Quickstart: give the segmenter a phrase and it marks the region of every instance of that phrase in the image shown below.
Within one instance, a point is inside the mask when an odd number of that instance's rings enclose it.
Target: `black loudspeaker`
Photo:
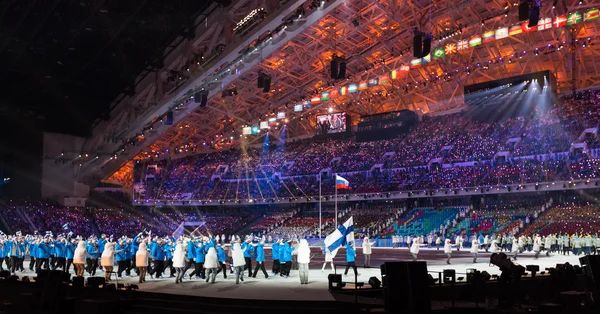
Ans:
[[[342,278],[341,274],[329,274],[328,276],[329,290],[341,290],[342,284]]]
[[[587,275],[590,275],[597,290],[600,288],[600,255],[587,255],[579,259],[582,267]]]
[[[377,289],[381,287],[381,281],[376,277],[370,277],[368,283],[371,287]]]
[[[426,262],[408,262],[386,262],[381,267],[382,280],[384,284],[385,308],[386,312],[391,313],[409,312],[418,313],[427,312],[431,310],[431,301],[429,289],[429,279]]]
[[[260,88],[264,88],[264,74],[261,72],[258,73],[257,83],[257,87]]]
[[[103,277],[88,277],[87,280],[86,286],[89,288],[98,288],[105,285],[105,278]]]
[[[343,58],[339,63],[339,69],[337,77],[337,79],[342,79],[346,78],[346,62]]]
[[[518,6],[519,21],[525,21],[525,20],[529,19],[529,1],[527,0],[521,0]]]
[[[4,279],[8,279],[6,278],[10,277],[10,272],[8,271],[0,271],[0,278]]]
[[[264,79],[263,93],[267,93],[270,92],[271,78],[270,76],[265,76]]]
[[[53,281],[57,281],[59,282],[66,283],[70,282],[71,276],[72,275],[64,271],[56,270],[54,270],[50,272],[49,279]]]
[[[528,27],[533,27],[538,25],[540,9],[536,4],[529,9],[529,22]]]
[[[199,104],[200,107],[205,107],[207,104],[208,95],[208,91],[199,91],[194,94],[194,102]]]
[[[432,36],[430,35],[426,35],[423,41],[423,46],[422,57],[424,57],[430,54],[431,48],[431,44]]]
[[[417,34],[416,33],[413,39],[413,56],[416,58],[422,58],[423,56],[423,35],[420,33]]]
[[[83,289],[84,287],[84,277],[74,277],[73,280],[72,285],[74,289]]]
[[[334,56],[331,61],[330,64],[330,77],[333,79],[337,79],[339,76],[339,60],[337,56]]]
[[[42,280],[46,279],[49,275],[49,270],[39,270],[36,274],[36,281],[41,280]]]

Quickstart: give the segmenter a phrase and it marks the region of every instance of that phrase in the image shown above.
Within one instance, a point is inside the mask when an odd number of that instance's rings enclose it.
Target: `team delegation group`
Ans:
[[[120,278],[133,275],[132,271],[139,275],[139,283],[146,282],[146,274],[161,279],[164,271],[168,270],[177,283],[182,282],[188,270],[192,269],[188,279],[203,279],[214,284],[218,273],[222,272],[225,279],[228,273],[235,274],[236,284],[244,280],[244,272],[248,270],[248,276],[255,278],[260,269],[266,279],[270,276],[265,268],[265,238],[245,237],[243,241],[240,237],[232,236],[225,242],[225,236],[200,235],[191,237],[183,236],[178,238],[153,236],[150,232],[143,231],[132,238],[124,236],[116,241],[102,233],[100,238],[92,236],[85,241],[80,237],[72,237],[71,233],[54,236],[49,232],[45,235],[22,235],[19,231],[14,235],[1,234],[0,241],[0,271],[4,271],[4,263],[13,275],[18,271],[24,272],[24,258],[30,256],[29,270],[61,269],[68,272],[73,264],[77,276],[83,276],[85,272],[94,277],[98,268],[102,269],[107,281],[113,273]],[[459,250],[470,244],[470,252],[473,256],[473,263],[477,263],[477,255],[482,250],[493,252],[508,251],[516,261],[519,252],[532,251],[537,259],[541,251],[569,254],[597,254],[600,247],[600,237],[588,235],[550,235],[543,237],[537,235],[529,236],[474,236],[466,242],[462,236],[457,236],[453,242],[450,238],[432,237],[409,237],[393,236],[392,241],[394,248],[406,243],[411,243],[409,251],[415,261],[422,246],[442,248],[449,265],[453,249]],[[298,270],[301,284],[307,284],[311,251],[307,240],[278,239],[272,243],[272,274],[288,278],[292,269]],[[346,245],[346,267],[344,276],[351,267],[357,275],[355,262],[356,252],[353,241]],[[373,243],[365,236],[362,245],[365,268],[369,268]],[[325,261],[321,270],[329,263],[334,271],[333,260],[336,253],[324,249]],[[256,262],[253,270],[252,259]],[[115,261],[118,267],[114,272]]]
[[[225,236],[200,235],[192,237],[182,236],[178,238],[152,236],[151,232],[143,231],[132,238],[122,237],[116,241],[102,233],[100,238],[92,236],[85,241],[80,237],[72,237],[72,233],[55,236],[48,232],[45,236],[37,235],[23,235],[19,232],[14,235],[2,235],[0,241],[0,271],[4,271],[3,266],[6,262],[11,273],[24,272],[24,259],[28,254],[30,258],[29,271],[37,271],[49,269],[59,269],[69,272],[73,265],[76,276],[82,277],[86,271],[91,276],[95,276],[97,269],[102,269],[106,280],[110,281],[112,273],[121,279],[125,271],[125,276],[132,276],[134,271],[139,277],[139,283],[146,282],[146,275],[157,278],[163,278],[163,272],[170,270],[170,277],[175,278],[176,283],[182,282],[188,270],[193,269],[188,278],[204,279],[208,282],[215,283],[216,275],[221,272],[226,280],[228,272],[235,275],[236,284],[244,280],[244,272],[248,269],[248,276],[255,278],[260,269],[266,278],[270,278],[265,266],[264,238],[245,237],[244,242],[240,237],[231,236],[232,242],[225,244]],[[287,278],[292,268],[298,269],[301,284],[308,284],[308,267],[311,257],[309,243],[305,240],[278,239],[272,245],[272,274]],[[354,264],[355,250],[348,244],[347,260]],[[333,265],[333,255],[328,253],[325,259]],[[256,264],[253,271],[252,258]],[[116,261],[117,269],[113,269]]]

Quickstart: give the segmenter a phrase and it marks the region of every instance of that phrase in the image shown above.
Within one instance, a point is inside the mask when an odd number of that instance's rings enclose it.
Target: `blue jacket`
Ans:
[[[272,244],[272,260],[279,260],[280,252],[279,254],[280,249],[280,245],[276,242]]]
[[[241,249],[244,250],[244,257],[246,258],[250,258],[251,256],[251,250],[253,249],[251,244],[246,242],[243,242],[241,245]]]
[[[37,251],[37,244],[29,243],[28,244],[29,248],[30,256],[32,256],[37,259],[38,258]]]
[[[256,247],[255,249],[256,251],[256,262],[264,262],[265,258],[264,253],[264,244],[259,243]]]
[[[157,244],[152,248],[151,255],[154,260],[164,261],[166,256],[165,247],[165,245],[159,245]]]
[[[284,253],[279,255],[281,256],[282,254],[282,257],[280,257],[280,262],[291,262],[292,260],[292,251],[295,249],[288,243],[287,243],[282,247],[284,248],[279,250],[283,252]]]
[[[348,244],[346,247],[346,258],[347,262],[354,262],[355,260],[356,251],[355,250],[352,246]]]
[[[54,254],[56,257],[57,258],[65,258],[66,253],[65,244],[61,242],[58,241],[54,243]]]
[[[86,248],[87,250],[87,252],[91,259],[98,259],[100,255],[98,247],[95,246],[91,244],[88,244]]]
[[[192,241],[193,242],[189,242],[187,248],[187,256],[188,260],[192,260],[195,259],[195,252],[196,242]]]
[[[220,263],[224,263],[225,262],[227,257],[223,248],[222,247],[218,247],[217,249],[217,253],[218,259]]]
[[[107,241],[107,240],[100,238],[100,240],[99,238],[97,242],[98,244],[98,249],[100,256],[103,253],[105,245]]]
[[[71,260],[74,259],[75,244],[69,241],[66,245],[65,248],[66,254],[66,258]]]
[[[3,252],[4,255],[9,257],[14,256],[18,258],[22,258],[24,256],[25,250],[25,244],[23,243],[19,243],[16,241],[6,241],[5,244]],[[16,247],[14,247],[15,251],[13,256],[12,248],[13,250],[13,245]]]
[[[205,256],[206,252],[204,251],[205,247],[204,244],[198,244],[195,250],[195,263],[204,263],[205,261]]]
[[[173,254],[175,247],[175,245],[173,245],[165,244],[164,247],[167,259],[171,259],[173,258]]]
[[[132,243],[130,247],[130,252],[131,256],[135,256],[139,248],[139,242],[138,244],[139,235],[133,238]]]
[[[50,248],[49,244],[45,243],[42,242],[37,245],[37,249],[36,250],[37,254],[36,258],[45,259],[49,258],[50,256],[51,246]]]
[[[121,261],[125,261],[128,260],[127,253],[127,252],[131,252],[130,251],[126,242],[122,245],[118,243],[117,243],[115,247],[115,251],[120,251],[115,254],[115,258],[117,262]]]

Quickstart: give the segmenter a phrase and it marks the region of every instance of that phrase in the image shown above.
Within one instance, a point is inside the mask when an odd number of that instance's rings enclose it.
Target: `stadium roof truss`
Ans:
[[[600,52],[594,39],[598,37],[598,20],[549,30],[524,33],[488,43],[426,63],[386,85],[382,85],[321,103],[301,112],[294,113],[294,105],[333,86],[338,88],[349,81],[356,82],[382,75],[409,63],[412,58],[413,35],[415,28],[434,35],[432,50],[446,44],[442,36],[460,29],[463,33],[445,40],[451,42],[517,23],[517,6],[503,1],[467,1],[332,0],[324,2],[313,13],[294,20],[294,24],[274,36],[271,43],[238,65],[228,75],[214,79],[208,73],[214,73],[218,66],[209,66],[189,75],[188,83],[170,94],[160,89],[161,78],[138,85],[138,91],[108,123],[98,126],[95,136],[85,148],[92,151],[103,145],[106,158],[94,163],[90,162],[80,175],[84,178],[102,179],[113,173],[129,160],[161,157],[174,151],[180,152],[229,148],[253,141],[242,136],[242,126],[254,126],[281,111],[286,112],[288,138],[314,133],[315,115],[326,113],[329,107],[336,111],[345,111],[354,116],[404,109],[410,109],[422,114],[451,110],[463,106],[462,89],[464,85],[542,70],[550,70],[556,75],[559,89],[564,91],[572,88],[574,79],[577,89],[599,85],[600,79],[597,65],[600,61]],[[166,63],[166,69],[182,69],[189,64],[190,50],[210,51],[223,42],[224,26],[209,23],[203,26],[206,30]],[[290,1],[277,10],[279,15],[267,18],[250,39],[240,41],[234,49],[228,44],[220,57],[226,61],[228,52],[239,55],[245,44],[265,34],[264,29],[273,29],[270,20],[279,23],[300,5],[309,6],[313,1]],[[578,0],[564,0],[564,7],[552,8],[552,1],[543,1],[540,17],[551,17],[562,12],[600,7],[600,0],[589,0],[580,5]],[[185,93],[208,78],[211,89],[207,106],[202,109],[188,97],[186,101],[179,101]],[[159,125],[142,131],[145,125],[177,100],[173,126]],[[335,53],[347,61],[347,79],[337,80],[330,79],[330,62]],[[217,12],[233,19],[238,19],[257,7],[256,1],[241,1],[225,12]],[[259,71],[271,76],[271,90],[266,92],[256,86]],[[109,151],[119,146],[133,134],[144,139],[119,151]],[[576,40],[586,42],[587,46],[567,44]],[[121,170],[110,180],[117,181],[125,171]],[[208,21],[220,19],[209,16]]]

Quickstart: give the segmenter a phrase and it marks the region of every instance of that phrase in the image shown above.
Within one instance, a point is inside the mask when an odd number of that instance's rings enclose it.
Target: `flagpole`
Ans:
[[[337,198],[337,172],[334,177],[335,191],[335,223],[336,229],[338,226],[338,215]]]
[[[322,194],[321,196],[322,191],[321,186],[322,180],[322,176],[323,175],[319,174],[319,238],[322,238]]]

